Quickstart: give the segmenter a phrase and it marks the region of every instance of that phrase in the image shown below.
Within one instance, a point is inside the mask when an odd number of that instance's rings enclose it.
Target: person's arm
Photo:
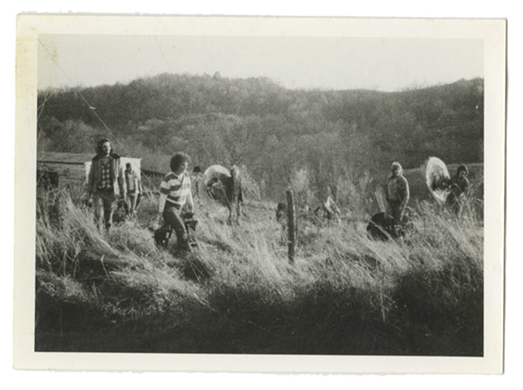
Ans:
[[[142,194],[143,192],[141,180],[141,176],[137,174],[136,176],[137,180],[136,179],[137,187],[137,192],[138,194]]]
[[[390,201],[389,194],[389,186],[390,178],[385,185],[381,185],[382,192],[385,196],[386,203]]]
[[[410,192],[408,182],[404,177],[403,186],[404,186],[403,191],[403,198],[401,204],[401,217],[403,217],[403,215],[406,209],[408,202],[410,198]]]
[[[189,185],[189,193],[188,193],[186,201],[187,211],[192,212],[194,212],[194,204],[192,192],[192,187],[193,186]]]
[[[160,187],[159,208],[159,213],[162,214],[164,210],[167,197],[169,193],[170,187],[169,188],[169,183],[165,181],[165,178],[161,183]]]
[[[167,197],[167,195],[160,193],[159,202],[159,214],[162,214],[164,210]]]
[[[121,161],[118,157],[117,164],[117,179],[119,188],[120,196],[123,198],[125,195],[125,182],[124,177],[123,168],[121,165]]]
[[[464,195],[467,195],[469,188],[470,184],[469,180],[465,177],[463,181],[463,186],[462,191]]]

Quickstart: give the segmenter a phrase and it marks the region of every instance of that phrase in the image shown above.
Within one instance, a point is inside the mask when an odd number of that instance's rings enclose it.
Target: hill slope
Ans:
[[[143,158],[147,166],[162,171],[166,169],[164,155],[170,155],[177,150],[184,150],[192,156],[195,165],[207,166],[218,163],[228,166],[234,163],[244,165],[261,188],[261,194],[277,200],[301,168],[307,170],[310,187],[315,195],[321,197],[328,186],[335,187],[339,177],[355,179],[367,171],[373,173],[387,171],[392,161],[398,160],[407,168],[417,167],[429,156],[438,156],[448,163],[483,162],[483,79],[477,79],[421,89],[390,93],[371,91],[288,90],[264,78],[232,79],[218,77],[163,74],[155,77],[136,80],[126,85],[103,86],[92,88],[39,92],[38,150],[72,152],[90,152],[96,139],[102,135],[111,138],[117,149],[123,149],[125,154]]]

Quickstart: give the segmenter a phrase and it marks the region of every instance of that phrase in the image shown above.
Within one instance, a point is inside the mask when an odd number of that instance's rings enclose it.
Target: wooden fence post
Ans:
[[[295,208],[293,194],[291,190],[286,191],[287,201],[287,206],[288,228],[288,255],[289,261],[292,265],[294,263],[294,259],[296,242],[296,229]]]

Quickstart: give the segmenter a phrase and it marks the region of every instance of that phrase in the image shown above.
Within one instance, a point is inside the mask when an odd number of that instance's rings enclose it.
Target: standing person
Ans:
[[[316,208],[315,212],[316,216],[320,216],[320,211],[322,220],[321,222],[335,222],[340,223],[341,221],[340,219],[341,213],[332,196],[332,192],[330,187],[327,187],[327,194],[325,202],[320,206]]]
[[[466,196],[467,195],[470,183],[467,177],[468,175],[468,168],[464,165],[460,165],[457,169],[456,175],[453,177],[451,179],[449,187],[450,192],[446,199],[446,204],[459,216],[461,215]]]
[[[141,181],[139,176],[132,168],[131,164],[127,162],[125,172],[125,181],[127,192],[127,196],[129,203],[129,215],[134,218],[136,209],[138,196],[142,193]]]
[[[393,219],[393,232],[396,236],[398,234],[401,226],[401,222],[403,218],[410,195],[408,182],[403,175],[403,170],[401,164],[398,162],[393,162],[391,168],[391,175],[388,181],[386,194],[387,206],[387,216]]]
[[[184,251],[190,251],[187,232],[181,214],[183,210],[191,213],[195,210],[192,196],[190,174],[186,171],[191,158],[186,153],[179,152],[174,154],[171,159],[170,166],[171,171],[165,175],[160,186],[159,211],[163,218],[164,224],[159,230],[166,231],[174,229],[177,239],[177,244],[180,249]]]
[[[193,169],[192,178],[194,185],[194,191],[196,198],[200,199],[199,188],[203,177],[203,173],[201,167],[196,165]]]
[[[124,196],[124,186],[123,171],[121,167],[119,156],[113,153],[109,139],[101,139],[97,144],[97,155],[93,158],[88,176],[87,191],[90,199],[92,197],[94,207],[95,221],[101,231],[101,215],[103,211],[105,229],[109,230],[111,226],[115,200],[118,194],[123,198]]]
[[[337,205],[332,196],[332,191],[330,186],[328,187],[327,188],[327,196],[326,200],[323,205],[324,211],[325,209],[325,214],[326,218],[330,221],[332,220],[338,222],[336,223],[341,223],[340,216],[341,218],[341,213]]]

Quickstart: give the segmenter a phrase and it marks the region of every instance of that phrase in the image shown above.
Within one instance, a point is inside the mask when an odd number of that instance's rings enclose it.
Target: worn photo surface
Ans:
[[[427,34],[422,23],[397,35],[393,27],[381,33],[320,33],[315,21],[273,20],[264,26],[264,18],[244,19],[235,31],[232,17],[213,30],[164,27],[181,23],[165,17],[144,30],[113,28],[106,32],[81,24],[73,29],[43,28],[34,38],[32,130],[35,149],[32,186],[34,249],[28,276],[34,286],[29,321],[34,337],[28,348],[37,356],[122,353],[126,356],[229,357],[326,358],[397,359],[403,371],[424,371],[400,359],[464,359],[463,372],[500,365],[502,322],[500,268],[492,276],[484,271],[490,263],[502,267],[501,222],[503,127],[488,118],[504,114],[489,100],[488,89],[503,90],[503,79],[490,76],[496,65],[487,64],[485,37],[461,31],[452,36],[446,27]],[[490,146],[500,153],[495,161],[488,155]],[[198,24],[198,18],[188,18],[183,26]],[[388,371],[384,361],[375,371]],[[210,24],[223,19],[207,18]]]

